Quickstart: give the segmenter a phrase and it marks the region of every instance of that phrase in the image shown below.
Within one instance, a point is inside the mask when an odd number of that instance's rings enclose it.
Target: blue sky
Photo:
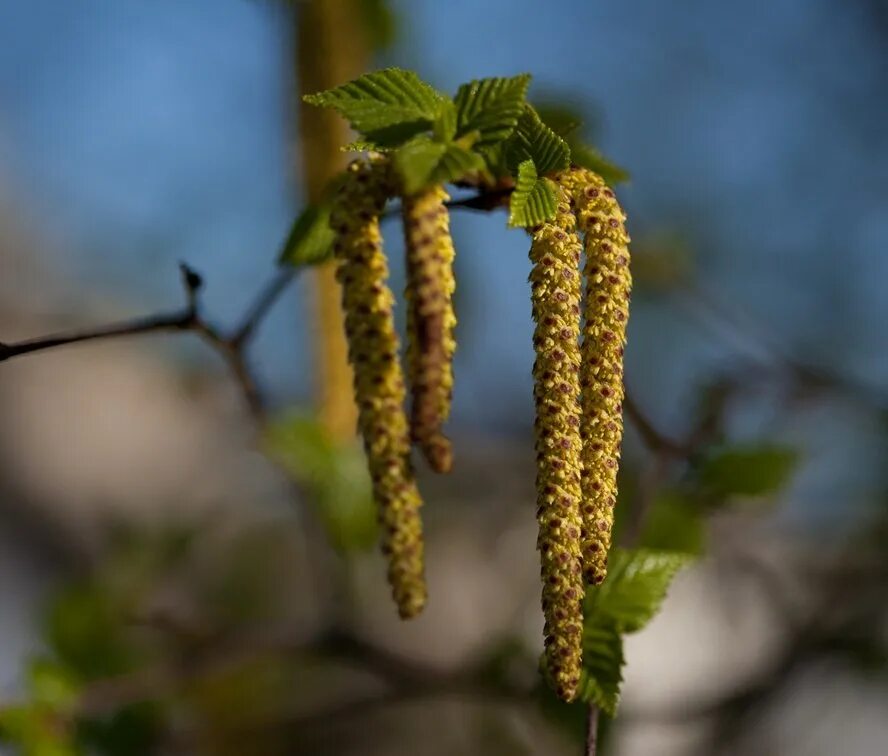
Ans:
[[[531,71],[536,94],[567,93],[596,113],[598,145],[632,171],[634,182],[623,190],[634,238],[675,229],[692,242],[703,278],[719,299],[743,310],[782,348],[815,361],[832,362],[874,384],[885,383],[888,365],[882,326],[886,319],[888,160],[888,52],[885,35],[866,14],[867,4],[798,0],[728,4],[701,0],[539,3],[528,0],[398,1],[402,39],[381,61],[413,68],[445,91],[472,77]],[[266,275],[301,197],[288,172],[288,32],[282,8],[271,0],[28,0],[0,0],[0,175],[55,242],[48,258],[75,281],[90,281],[141,311],[178,301],[177,260],[186,260],[207,275],[207,306],[223,319],[234,318]],[[530,413],[530,328],[525,237],[504,230],[503,218],[462,215],[456,219],[463,328],[457,372],[456,419],[509,427]],[[667,422],[682,417],[697,381],[730,357],[729,350],[676,309],[666,308],[641,292],[632,318],[628,375],[642,397],[671,397],[658,403]],[[306,291],[297,287],[267,322],[255,354],[264,379],[281,402],[307,395],[311,370],[304,362]]]

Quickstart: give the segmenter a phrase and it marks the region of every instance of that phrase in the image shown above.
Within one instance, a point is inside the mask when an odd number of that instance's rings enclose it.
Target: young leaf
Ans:
[[[528,73],[508,78],[491,78],[476,80],[460,86],[455,97],[457,112],[457,137],[476,131],[480,134],[477,144],[479,148],[488,147],[508,137],[515,127],[523,109],[527,90],[531,78]]]
[[[651,549],[697,555],[701,554],[704,548],[705,534],[704,523],[701,508],[697,503],[678,491],[665,491],[654,500],[645,518],[645,523],[639,538],[639,546]]]
[[[617,184],[627,182],[630,178],[630,174],[623,168],[604,157],[597,149],[586,144],[572,141],[571,146],[572,160],[576,165],[590,169],[600,175],[609,186],[613,186]]]
[[[794,450],[777,446],[763,445],[761,446],[738,446],[718,451],[704,461],[698,473],[701,485],[710,492],[720,496],[740,495],[749,496],[760,496],[778,491],[787,483],[798,462],[798,455]]]
[[[524,160],[533,160],[539,175],[566,168],[570,165],[570,148],[566,142],[540,120],[539,116],[531,106],[527,105],[520,117],[515,129],[506,146],[506,154],[509,165],[514,171]]]
[[[585,605],[586,621],[594,624],[604,621],[612,622],[617,630],[624,633],[636,632],[645,626],[656,614],[665,597],[671,582],[677,572],[691,561],[690,555],[673,552],[660,552],[644,549],[630,551],[616,550],[611,554],[608,578],[600,585],[587,590]]]
[[[376,511],[372,496],[371,482],[363,453],[358,445],[337,446],[317,421],[305,415],[293,415],[272,424],[267,431],[266,443],[270,452],[311,495],[310,499],[331,542],[340,552],[346,553],[369,549],[376,541]]]
[[[336,88],[304,96],[305,101],[314,105],[336,108],[367,141],[385,147],[392,147],[401,144],[417,134],[429,129],[438,117],[447,98],[417,76],[414,72],[396,68],[388,68],[369,73]]]
[[[530,227],[538,225],[554,218],[557,208],[557,203],[554,189],[549,179],[539,178],[533,160],[529,159],[522,162],[518,167],[516,175],[516,184],[510,200],[510,215],[508,223],[513,227]]]
[[[615,716],[620,694],[620,685],[622,681],[622,671],[625,661],[621,634],[613,624],[604,620],[585,624],[583,632],[583,661],[579,689],[579,697],[587,703],[593,703],[611,717]]]
[[[327,205],[320,206],[308,206],[295,221],[279,257],[280,264],[293,266],[314,265],[326,260],[331,256],[334,234],[329,226],[330,210]]]
[[[461,179],[473,171],[481,170],[484,166],[483,157],[455,143],[445,143],[433,140],[426,136],[419,136],[399,148],[394,155],[395,165],[403,181],[404,191],[408,194],[414,193],[431,184],[441,184]]]
[[[570,138],[581,128],[584,120],[579,110],[569,104],[561,102],[534,102],[533,106],[543,123],[550,127],[557,135],[565,139],[570,143]]]

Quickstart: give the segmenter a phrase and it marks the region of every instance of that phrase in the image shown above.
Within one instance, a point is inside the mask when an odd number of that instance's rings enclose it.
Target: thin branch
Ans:
[[[659,431],[640,408],[627,391],[623,401],[623,406],[626,415],[632,422],[644,442],[651,450],[670,457],[685,457],[688,453],[687,445],[674,440]]]
[[[297,271],[293,269],[277,271],[272,279],[261,291],[237,327],[229,334],[212,324],[201,312],[199,296],[203,283],[202,277],[185,264],[180,264],[182,282],[187,302],[180,310],[131,320],[105,326],[70,331],[8,344],[0,342],[0,363],[21,356],[61,347],[91,341],[161,332],[190,332],[196,334],[222,356],[239,386],[250,411],[257,419],[263,420],[265,412],[264,403],[246,357],[246,349],[259,324],[290,283],[295,279]]]
[[[597,752],[599,715],[599,709],[595,704],[590,704],[588,708],[586,726],[585,751],[585,756],[596,756]]]

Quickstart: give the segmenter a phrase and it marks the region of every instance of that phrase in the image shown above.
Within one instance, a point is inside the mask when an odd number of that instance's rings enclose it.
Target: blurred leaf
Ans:
[[[323,92],[305,95],[303,99],[310,104],[325,107],[331,107],[339,111],[368,142],[390,147],[399,145],[416,135],[431,128],[441,111],[447,98],[417,76],[414,72],[394,67],[362,75],[356,79],[340,86]]]
[[[431,184],[441,184],[457,180],[474,171],[480,170],[485,166],[481,156],[456,143],[443,143],[435,141],[426,136],[419,136],[399,148],[394,157],[396,167],[403,180],[405,193],[412,194]]]
[[[532,105],[542,121],[559,136],[567,140],[581,128],[584,120],[580,112],[570,105],[562,102],[540,103],[535,101]]]
[[[596,704],[602,711],[611,716],[615,716],[620,694],[620,685],[622,681],[622,668],[625,663],[622,637],[615,625],[601,614],[598,618],[586,623],[583,632],[583,656],[579,695],[584,702]]]
[[[78,726],[77,735],[79,741],[101,753],[110,756],[149,756],[157,752],[163,728],[162,707],[158,704],[151,701],[127,706],[107,717],[81,721]]]
[[[83,679],[93,679],[117,674],[126,670],[130,663],[131,655],[123,636],[122,625],[124,618],[107,591],[97,584],[79,583],[67,587],[57,596],[50,606],[47,618],[46,636],[48,644],[60,661]]]
[[[388,0],[357,0],[359,12],[361,13],[366,33],[373,48],[379,50],[384,50],[392,46],[397,36],[398,30],[398,21],[395,13],[391,8]]]
[[[29,661],[28,677],[29,689],[34,700],[57,710],[67,709],[73,705],[78,695],[79,686],[71,672],[59,664],[43,657],[39,657]]]
[[[733,495],[750,496],[760,496],[776,492],[785,486],[796,468],[799,459],[796,450],[772,445],[748,446],[735,446],[713,452],[702,462],[697,472],[698,479],[702,487],[714,495],[725,497]]]
[[[515,227],[530,227],[538,225],[554,218],[557,208],[556,196],[551,182],[547,179],[539,178],[533,161],[529,159],[521,163],[518,168],[515,188],[510,199],[510,210],[509,225]]]
[[[473,132],[478,132],[477,146],[481,148],[488,147],[508,137],[515,127],[524,106],[526,94],[531,78],[530,74],[522,74],[514,77],[503,78],[499,77],[476,80],[460,86],[454,99],[457,111],[457,137]]]
[[[506,159],[511,169],[517,174],[520,164],[529,159],[533,161],[539,175],[569,167],[571,157],[569,145],[550,128],[541,121],[539,116],[530,105],[526,105],[506,146]]]
[[[603,621],[612,623],[619,632],[632,633],[642,629],[658,612],[674,576],[693,559],[689,555],[672,552],[659,552],[647,549],[624,550],[616,549],[611,552],[607,577],[601,585],[588,587],[584,604],[586,620],[594,626]]]
[[[639,541],[641,547],[655,550],[680,552],[686,554],[698,555],[702,553],[705,543],[705,533],[704,522],[700,507],[686,497],[675,491],[666,491],[655,500],[646,515]]]
[[[577,142],[571,144],[571,155],[573,162],[577,165],[591,170],[600,175],[608,185],[612,186],[630,180],[630,175],[628,171],[605,157],[595,148],[586,144]]]
[[[279,258],[279,263],[295,267],[318,264],[330,258],[335,235],[329,225],[330,215],[330,206],[316,206],[308,205],[295,221]]]
[[[376,541],[376,510],[373,500],[371,482],[363,452],[357,444],[336,445],[316,419],[302,415],[294,415],[272,424],[267,432],[266,441],[271,454],[279,460],[299,482],[308,488],[314,505],[334,546],[344,552],[369,549]]]
[[[65,722],[59,718],[52,709],[43,704],[34,703],[16,706],[0,708],[0,741],[16,745],[21,756],[78,756],[82,752],[72,740]]]

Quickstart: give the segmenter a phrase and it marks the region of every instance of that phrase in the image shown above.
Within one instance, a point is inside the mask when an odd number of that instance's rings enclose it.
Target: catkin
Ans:
[[[388,577],[400,615],[405,619],[414,616],[422,610],[426,597],[423,561],[423,545],[419,509],[421,501],[410,463],[410,434],[404,407],[405,387],[398,356],[398,344],[393,315],[394,296],[387,284],[388,269],[379,226],[379,217],[392,190],[393,182],[390,166],[382,160],[352,162],[335,200],[331,215],[331,224],[336,236],[334,250],[339,262],[337,276],[342,286],[345,327],[354,377],[355,396],[359,411],[359,428],[363,438],[382,530],[383,550],[389,560]]]
[[[580,307],[579,265],[581,244],[576,229],[576,221],[565,192],[559,189],[559,203],[556,219],[533,230],[530,257],[533,264],[531,275],[533,317],[535,321],[534,344],[536,355],[533,372],[534,381],[539,540],[543,586],[542,603],[545,620],[545,663],[547,676],[560,697],[569,702],[575,697],[580,678],[583,588],[580,549],[581,449],[579,391],[580,352],[579,347]]]
[[[585,578],[590,584],[599,584],[605,579],[617,493],[617,476],[623,430],[622,405],[624,395],[623,374],[623,356],[631,286],[629,267],[629,238],[624,225],[626,218],[612,191],[597,174],[586,170],[575,170],[562,181],[571,188],[579,227],[585,234],[585,266],[584,319],[580,381],[582,394],[583,480],[583,534],[581,546]]]
[[[408,305],[407,346],[408,376],[412,394],[411,429],[413,437],[431,466],[437,472],[449,472],[452,465],[452,446],[440,429],[449,416],[453,383],[452,363],[455,346],[453,332],[456,322],[452,301],[455,284],[453,273],[454,248],[449,228],[449,214],[444,202],[449,198],[442,186],[435,186],[403,199],[402,213],[406,247],[407,277],[406,297]]]

